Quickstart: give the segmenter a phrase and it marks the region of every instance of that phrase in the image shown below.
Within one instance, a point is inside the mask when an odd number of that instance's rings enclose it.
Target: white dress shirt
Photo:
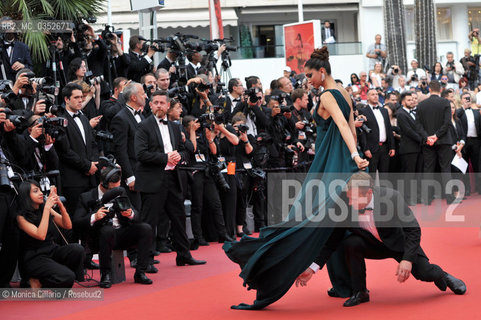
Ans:
[[[136,110],[130,106],[128,105],[126,105],[128,110],[131,112],[138,124],[139,123],[141,122],[141,118],[139,114],[135,114]]]
[[[84,128],[81,120],[80,117],[74,117],[74,114],[77,114],[68,110],[67,111],[72,118],[73,116],[74,121],[77,125],[81,133],[84,144],[86,144],[86,137]],[[79,111],[77,112],[81,114],[81,112]]]
[[[159,128],[161,135],[163,143],[164,151],[164,153],[168,154],[168,153],[173,151],[173,147],[171,143],[170,134],[168,126],[162,123],[159,118],[155,117],[157,121],[157,124]],[[165,170],[174,170],[175,166],[168,164],[167,164],[165,168]],[[167,116],[165,116],[164,120],[167,120]]]
[[[385,125],[384,118],[380,110],[380,109],[373,110],[374,106],[370,105],[371,110],[372,110],[377,122],[379,129],[379,141],[380,143],[384,143],[386,140],[387,135],[386,134],[386,129]]]
[[[237,98],[234,98],[229,92],[228,97],[230,98],[231,102],[231,111],[230,109],[231,113],[232,113],[237,106],[237,105],[240,101],[240,97],[236,99]],[[238,101],[233,101],[236,100]]]
[[[477,137],[477,133],[475,125],[475,121],[473,111],[472,109],[467,109],[469,110],[465,110],[465,112],[467,120],[467,137]]]

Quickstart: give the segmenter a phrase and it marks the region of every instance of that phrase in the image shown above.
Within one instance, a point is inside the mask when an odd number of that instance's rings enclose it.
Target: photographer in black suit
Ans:
[[[135,175],[134,171],[137,164],[134,145],[135,135],[141,121],[145,119],[142,110],[145,104],[146,97],[143,87],[138,83],[133,82],[124,88],[123,95],[127,102],[112,120],[110,128],[114,138],[114,155],[122,169],[122,175],[124,178],[122,185],[127,191],[130,200],[135,209],[140,210],[141,206],[140,194],[135,189]]]
[[[152,229],[148,224],[140,222],[139,212],[131,207],[124,189],[120,187],[121,175],[121,168],[112,164],[101,169],[100,184],[91,190],[81,194],[77,208],[75,212],[73,222],[76,227],[88,232],[90,236],[89,245],[99,250],[99,257],[101,277],[100,288],[111,288],[111,255],[113,250],[135,247],[138,253],[136,269],[133,282],[143,284],[152,284],[152,280],[145,276],[145,272],[156,273],[157,269],[149,264],[150,245],[152,241]]]
[[[200,66],[201,68],[200,63],[202,60],[202,55],[197,51],[192,51],[187,54],[187,58],[189,62],[186,66],[186,70],[187,80],[188,80],[195,77],[199,74]]]
[[[479,175],[480,164],[481,134],[481,118],[479,109],[471,109],[471,97],[470,93],[463,93],[461,97],[462,108],[458,108],[456,111],[456,116],[461,122],[463,131],[466,138],[466,142],[462,153],[464,158],[467,162],[471,161],[474,173],[475,180],[476,192],[481,193],[481,179]],[[469,173],[466,180],[465,178],[466,188],[466,195],[470,196],[470,184]]]
[[[450,137],[447,133],[451,125],[451,112],[449,100],[440,97],[441,84],[436,80],[432,80],[429,87],[430,93],[430,97],[420,103],[417,108],[416,117],[416,126],[417,132],[422,136],[424,164],[424,172],[426,175],[426,179],[432,180],[436,167],[437,162],[441,170],[442,185],[445,187],[450,178],[452,154],[451,151],[452,142]],[[430,204],[434,196],[430,187],[426,197],[427,204]],[[443,194],[447,200],[448,204],[454,201],[453,195],[446,195],[443,189]]]
[[[421,198],[418,192],[420,191],[420,180],[416,173],[420,174],[423,170],[423,161],[421,148],[422,138],[416,130],[415,122],[416,116],[416,109],[413,103],[412,94],[409,92],[403,92],[400,97],[402,106],[397,112],[397,120],[401,136],[399,148],[399,152],[401,159],[401,167],[406,179],[406,183],[404,192],[404,196],[407,202],[414,205],[419,202],[420,202]],[[417,189],[411,192],[411,181],[416,180]]]
[[[367,106],[359,110],[360,114],[365,116],[367,120],[364,124],[372,130],[368,133],[365,133],[362,137],[360,144],[366,157],[369,161],[369,172],[375,174],[378,169],[380,173],[389,171],[389,159],[395,155],[395,143],[388,112],[385,108],[379,105],[379,96],[376,89],[370,89],[367,93]]]
[[[343,249],[350,274],[353,294],[344,304],[345,307],[355,306],[369,301],[369,292],[366,286],[366,270],[365,259],[380,259],[393,258],[399,263],[396,272],[397,280],[401,283],[405,282],[411,274],[418,280],[434,283],[441,291],[445,291],[447,287],[456,294],[463,294],[467,291],[464,282],[447,273],[437,265],[431,264],[420,245],[421,231],[417,220],[399,192],[389,188],[379,187],[374,187],[372,178],[365,172],[354,173],[348,183],[346,194],[348,203],[340,203],[339,207],[349,211],[348,228],[336,227],[329,239],[312,265],[297,278],[296,285],[305,286],[315,272],[324,265],[334,251],[339,245]],[[347,230],[352,232],[344,239]]]
[[[176,66],[177,54],[171,49],[169,49],[167,53],[165,58],[161,61],[157,67],[157,70],[162,69],[167,70],[170,76],[170,81],[169,88],[171,88],[173,84],[177,82],[178,78],[178,75]],[[163,90],[167,90],[163,88],[162,89],[160,85],[159,84],[159,87]],[[157,72],[156,75],[157,77]]]
[[[129,43],[130,51],[129,49],[130,63],[128,70],[128,79],[136,82],[140,82],[140,78],[145,74],[151,72],[153,68],[153,61],[152,59],[155,52],[152,47],[148,46],[147,50],[145,50],[144,45],[146,40],[144,37],[135,35],[130,38]]]
[[[178,266],[203,264],[207,262],[195,260],[191,255],[189,249],[190,244],[186,232],[185,226],[186,220],[181,180],[177,166],[182,159],[186,159],[187,155],[182,140],[180,126],[166,119],[169,103],[167,92],[163,91],[157,91],[152,94],[150,105],[153,114],[141,123],[136,133],[135,140],[135,150],[138,163],[135,172],[136,181],[135,185],[137,190],[141,193],[142,205],[141,217],[143,221],[148,223],[153,229],[158,225],[159,215],[167,215],[171,221],[174,247],[177,253],[176,262]],[[152,241],[152,253],[155,249],[155,241]]]

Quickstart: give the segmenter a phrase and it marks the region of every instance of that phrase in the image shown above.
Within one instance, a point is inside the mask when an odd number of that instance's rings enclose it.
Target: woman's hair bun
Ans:
[[[311,59],[317,59],[325,61],[328,61],[329,59],[329,52],[327,46],[323,46],[322,48],[315,49],[311,55]]]

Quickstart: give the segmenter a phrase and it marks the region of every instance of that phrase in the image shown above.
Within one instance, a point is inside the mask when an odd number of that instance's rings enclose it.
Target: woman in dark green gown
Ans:
[[[356,148],[356,138],[352,108],[348,94],[342,87],[338,87],[331,75],[328,49],[324,47],[314,51],[305,66],[306,76],[315,88],[322,86],[325,90],[321,96],[319,105],[313,114],[317,125],[316,154],[296,202],[300,204],[301,210],[291,210],[285,222],[261,229],[259,238],[243,237],[240,242],[227,242],[223,247],[228,257],[242,268],[240,275],[244,280],[244,286],[257,290],[256,299],[252,305],[242,303],[231,308],[252,310],[261,309],[281,298],[290,288],[298,276],[310,266],[331,234],[334,226],[332,220],[325,218],[329,208],[333,207],[336,199],[341,191],[343,185],[353,173],[368,166],[368,162],[360,157]],[[306,211],[304,200],[313,198],[307,194],[310,186],[323,184],[327,186],[334,181],[342,183],[334,190],[316,193]],[[338,268],[331,263],[330,274],[335,290],[343,290],[336,287],[336,283],[344,278],[346,269]]]

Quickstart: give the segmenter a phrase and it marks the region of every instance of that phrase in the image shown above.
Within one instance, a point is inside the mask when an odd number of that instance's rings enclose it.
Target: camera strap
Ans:
[[[69,244],[65,237],[61,231],[60,229],[55,222],[56,221],[52,221],[56,228],[59,233],[67,246]]]

